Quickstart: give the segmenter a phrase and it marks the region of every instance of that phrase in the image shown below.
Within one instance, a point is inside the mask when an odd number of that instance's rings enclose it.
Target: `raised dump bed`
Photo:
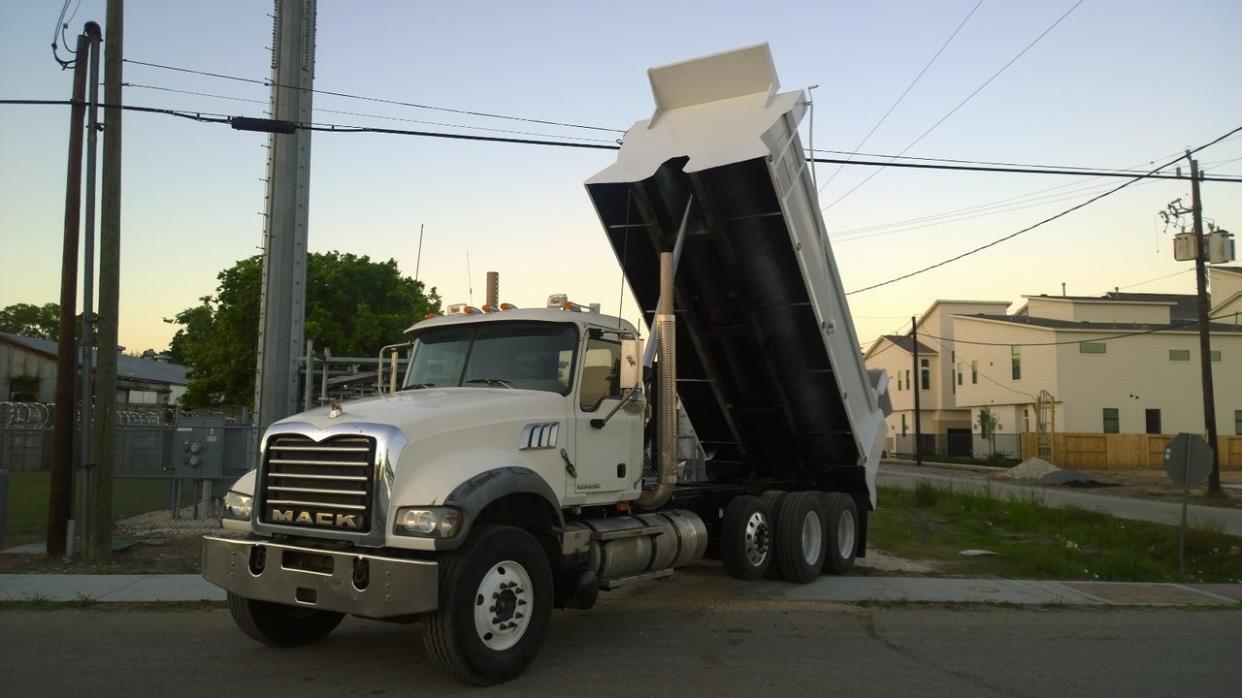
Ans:
[[[874,477],[885,435],[886,377],[867,374],[837,268],[824,227],[811,174],[796,128],[808,104],[802,90],[781,93],[768,45],[759,45],[649,70],[656,110],[650,119],[636,122],[625,136],[617,161],[585,183],[620,264],[650,322],[658,298],[659,252],[679,249],[675,295],[679,397],[710,458],[707,473],[713,481],[759,478],[796,479],[814,483],[865,478],[874,503]]]

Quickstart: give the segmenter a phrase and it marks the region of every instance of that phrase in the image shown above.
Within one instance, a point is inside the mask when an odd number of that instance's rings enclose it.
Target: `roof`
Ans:
[[[1139,332],[1155,330],[1170,330],[1188,332],[1197,332],[1197,325],[1183,322],[1172,324],[1090,322],[1075,321],[1026,316],[976,314],[956,316],[967,319],[981,319],[1042,328],[1055,329],[1120,332]],[[1233,334],[1242,335],[1242,325],[1210,323],[1209,328],[1212,333]]]
[[[176,385],[187,385],[189,368],[181,365],[136,357],[120,355],[117,362],[117,376],[123,378]],[[58,343],[53,341],[0,332],[0,341],[38,353],[52,359],[56,359],[58,352]]]
[[[1153,304],[1172,306],[1170,310],[1171,320],[1175,322],[1186,320],[1193,320],[1197,318],[1197,294],[1133,293],[1110,292],[1102,296],[1027,295],[1023,297],[1030,299],[1057,301],[1134,303]]]
[[[1217,266],[1213,265],[1208,267],[1208,271],[1221,271],[1238,274],[1242,274],[1242,266]]]
[[[1010,301],[967,300],[953,299],[936,299],[931,304],[922,314],[918,316],[918,321],[921,326],[924,319],[931,315],[936,308],[941,305],[992,305],[1007,308],[1012,304]]]
[[[913,343],[912,338],[908,335],[882,335],[882,338],[887,340],[905,351],[909,353],[913,353]],[[921,342],[918,342],[918,350],[920,354],[937,354],[937,352]]]

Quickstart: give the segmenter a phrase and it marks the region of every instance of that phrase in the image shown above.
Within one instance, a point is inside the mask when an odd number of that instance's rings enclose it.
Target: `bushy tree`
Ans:
[[[426,290],[423,284],[401,274],[394,259],[376,263],[367,256],[336,252],[308,254],[305,336],[314,341],[317,348],[329,347],[336,356],[375,356],[382,346],[401,340],[403,330],[428,314],[440,311],[440,299],[434,288]],[[220,405],[253,405],[262,273],[261,256],[241,260],[218,275],[219,284],[215,295],[202,297],[199,305],[186,309],[166,321],[180,326],[168,350],[174,361],[191,367],[190,383],[181,403],[190,408]]]
[[[41,306],[25,303],[18,303],[0,309],[0,331],[30,337],[54,341],[58,340],[58,327],[60,308],[59,303],[46,303]]]

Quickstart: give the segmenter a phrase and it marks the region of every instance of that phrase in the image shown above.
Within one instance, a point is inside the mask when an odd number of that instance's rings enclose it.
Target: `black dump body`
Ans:
[[[768,479],[823,481],[834,466],[858,466],[862,460],[809,296],[767,163],[759,158],[692,173],[683,172],[686,157],[666,161],[651,178],[635,183],[595,183],[587,186],[621,266],[650,324],[657,304],[660,250],[672,250],[689,203],[686,231],[675,283],[678,394],[708,455],[709,480]],[[850,467],[859,478],[863,470]]]

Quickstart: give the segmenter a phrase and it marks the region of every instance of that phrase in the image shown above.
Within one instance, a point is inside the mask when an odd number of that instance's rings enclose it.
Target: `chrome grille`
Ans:
[[[374,484],[375,442],[373,438],[357,436],[337,436],[317,442],[305,436],[292,434],[274,435],[268,442],[265,454],[262,477],[262,521],[269,524],[288,525],[337,531],[364,533],[371,529],[371,503]]]

